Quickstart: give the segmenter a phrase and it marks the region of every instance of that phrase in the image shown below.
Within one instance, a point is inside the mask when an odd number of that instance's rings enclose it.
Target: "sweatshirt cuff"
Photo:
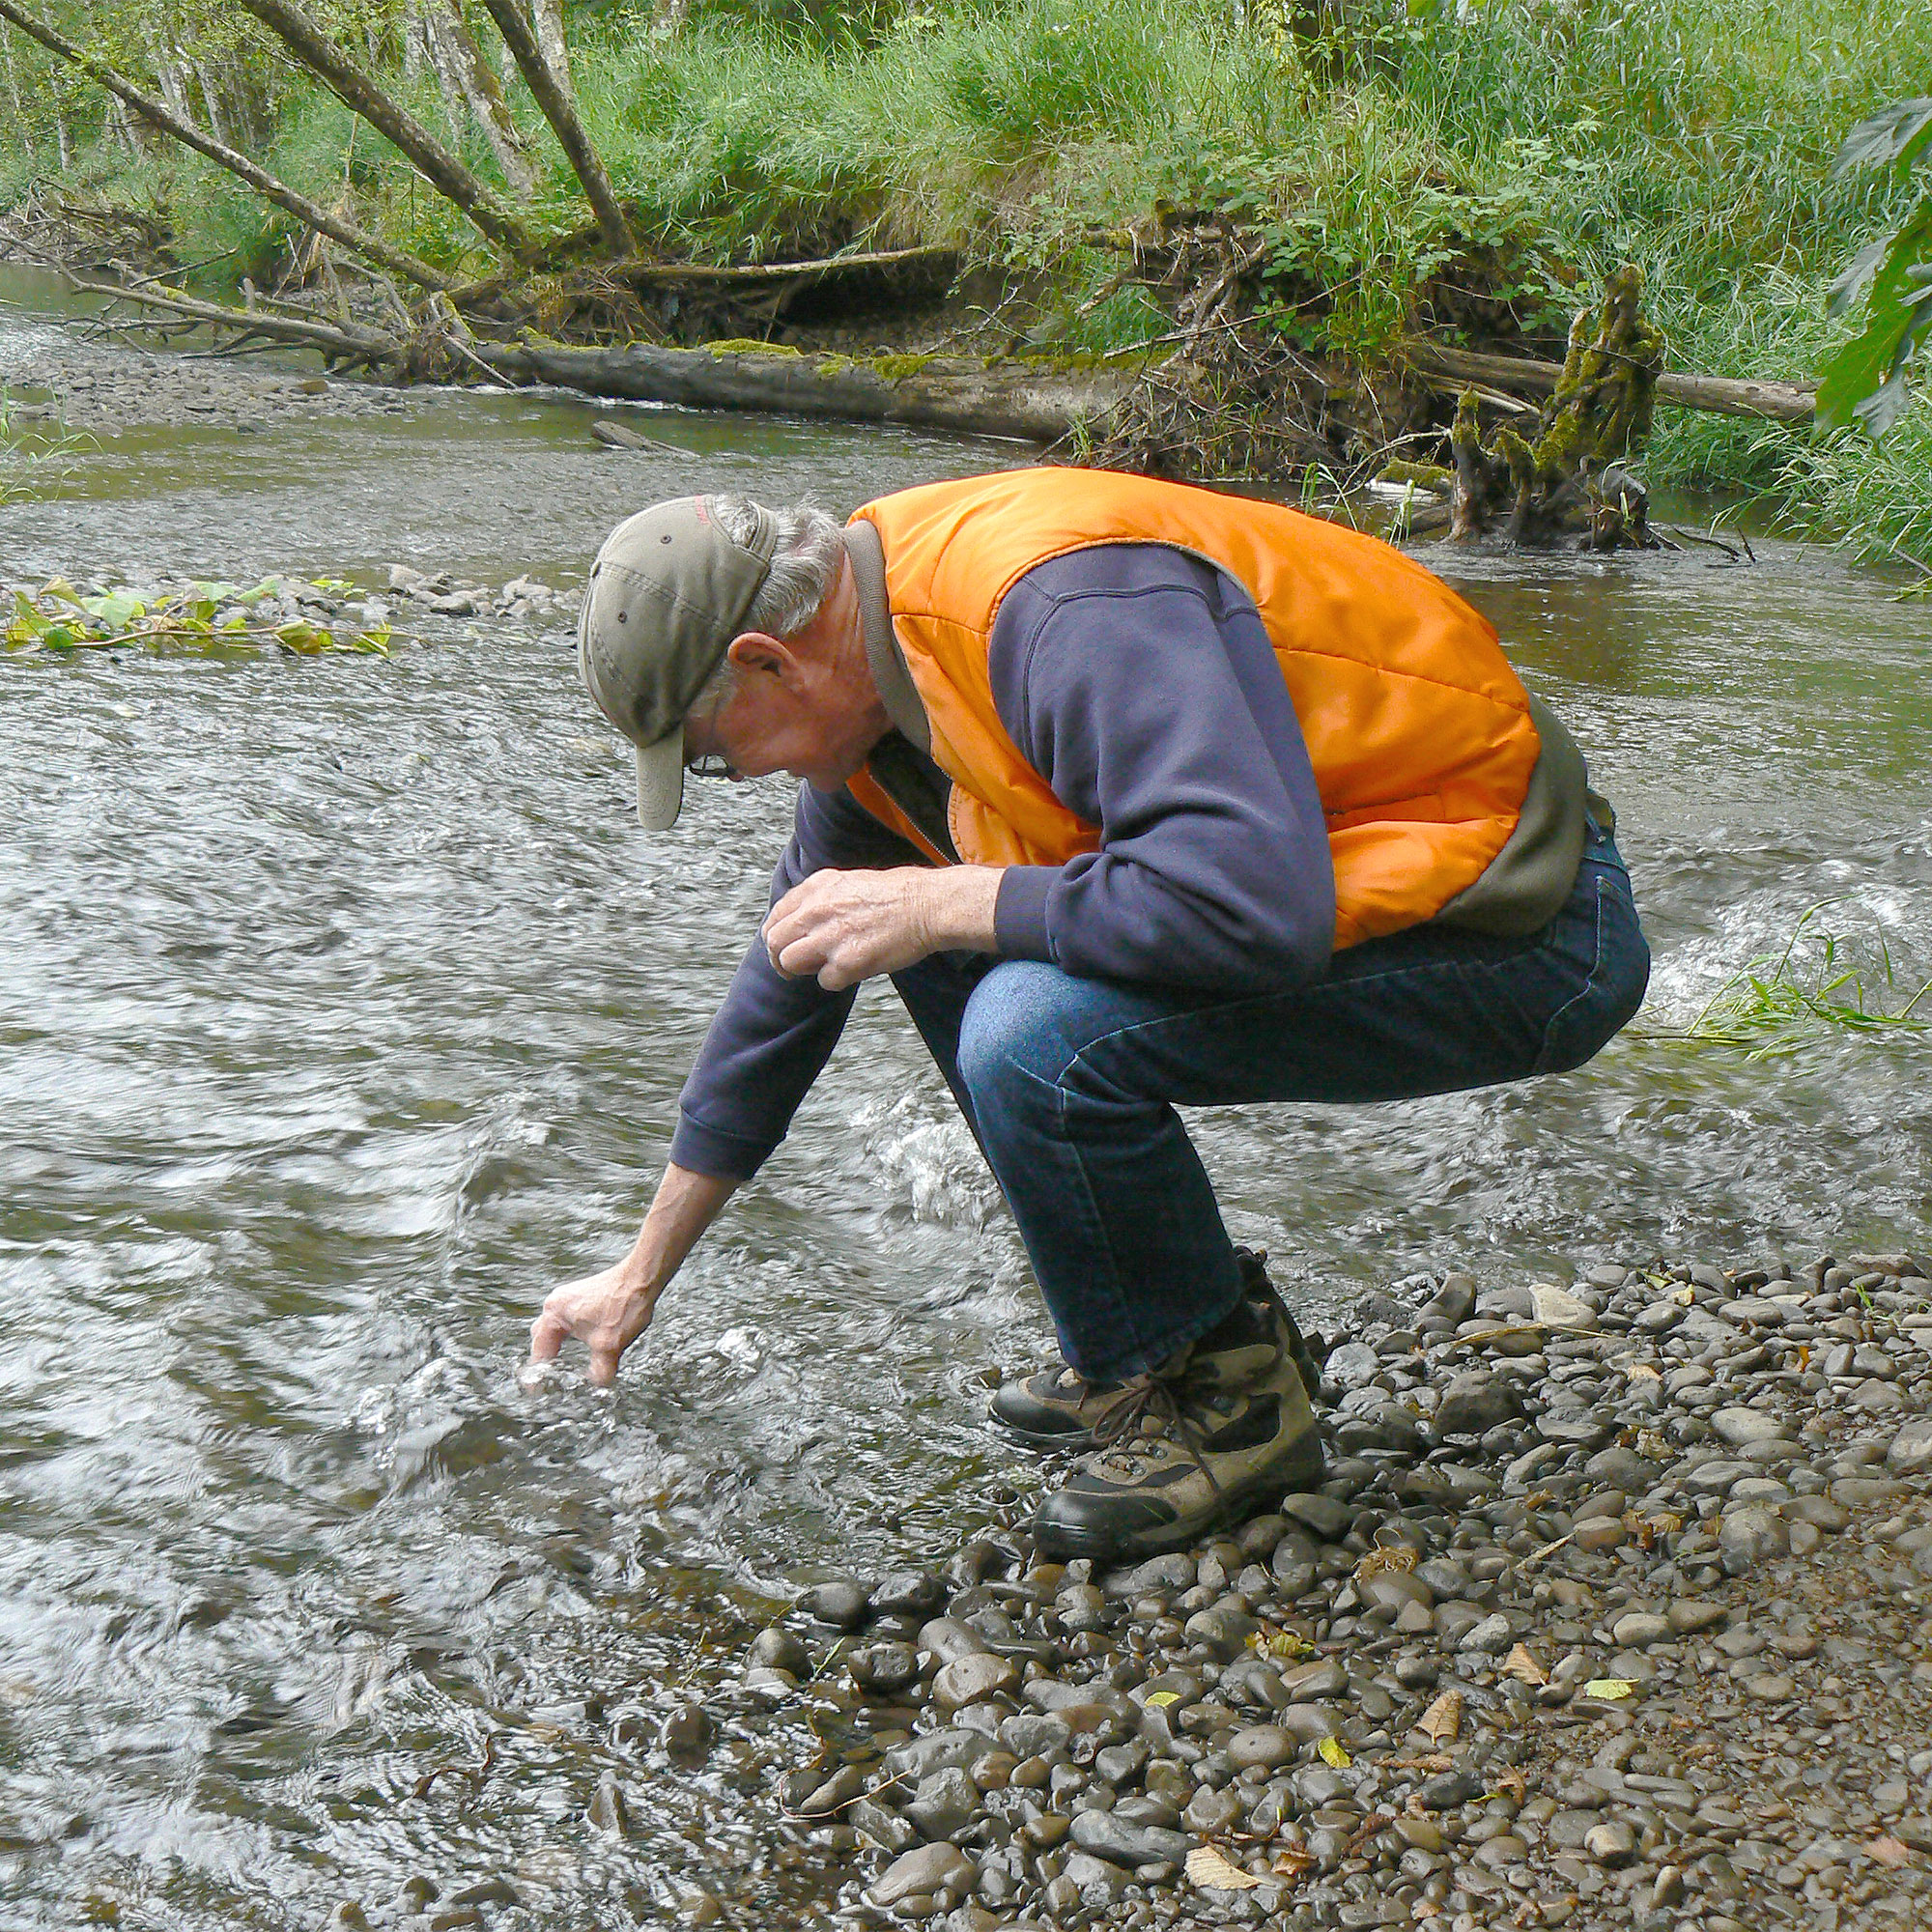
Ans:
[[[744,1181],[751,1179],[779,1145],[702,1124],[681,1110],[668,1153],[668,1161],[691,1172],[709,1177]]]
[[[995,903],[995,945],[1000,957],[1053,962],[1047,923],[1047,900],[1053,886],[1061,879],[1062,867],[1037,866],[1009,866],[1004,869]]]

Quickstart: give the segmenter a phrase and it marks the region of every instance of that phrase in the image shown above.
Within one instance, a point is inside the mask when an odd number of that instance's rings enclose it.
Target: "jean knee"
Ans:
[[[1018,1079],[1053,1085],[1079,1048],[1063,1023],[1074,983],[1059,968],[1040,962],[1023,960],[1004,962],[984,977],[969,998],[961,1021],[958,1053],[959,1075],[978,1104],[991,1098]]]

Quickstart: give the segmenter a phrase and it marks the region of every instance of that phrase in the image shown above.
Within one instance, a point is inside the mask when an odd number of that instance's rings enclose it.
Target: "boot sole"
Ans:
[[[1296,1459],[1288,1467],[1270,1470],[1222,1493],[1222,1504],[1211,1516],[1191,1523],[1122,1538],[1111,1538],[1097,1527],[1090,1531],[1035,1522],[1036,1546],[1042,1554],[1057,1558],[1138,1558],[1186,1548],[1216,1530],[1256,1513],[1255,1505],[1313,1487],[1325,1475],[1326,1462],[1318,1435],[1311,1431],[1305,1445],[1296,1445]]]
[[[989,1412],[987,1418],[990,1425],[999,1433],[1029,1447],[1086,1451],[1098,1446],[1090,1430],[1055,1433],[1027,1430]]]

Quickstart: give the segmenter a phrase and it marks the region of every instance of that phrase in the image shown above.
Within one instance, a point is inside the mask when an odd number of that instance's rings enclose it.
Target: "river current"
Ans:
[[[785,783],[694,787],[675,832],[646,838],[628,808],[629,762],[575,682],[568,622],[413,621],[423,640],[377,658],[0,657],[0,1924],[313,1927],[352,1899],[379,1922],[414,1880],[513,1927],[668,1922],[692,1888],[717,1889],[748,1925],[822,1908],[843,1875],[774,1831],[755,1737],[731,1728],[705,1766],[677,1766],[627,1740],[621,1714],[714,1695],[744,1637],[806,1578],[943,1551],[1035,1480],[1029,1461],[980,1426],[984,1372],[1037,1357],[1046,1332],[1005,1210],[891,993],[869,991],[788,1143],[696,1257],[612,1392],[518,1384],[528,1321],[549,1286],[625,1248],[665,1153],[683,1070],[758,916],[790,814]],[[1889,1249],[1924,1241],[1932,1197],[1932,1089],[1923,1036],[1832,1030],[1768,1058],[1681,1035],[1726,979],[1803,934],[1909,992],[1932,975],[1931,606],[1830,553],[1762,538],[1751,565],[1706,553],[1607,559],[1425,554],[1495,620],[1524,675],[1563,712],[1613,801],[1658,966],[1640,1022],[1580,1073],[1492,1092],[1367,1109],[1235,1109],[1193,1119],[1233,1228],[1311,1308],[1435,1267],[1559,1282],[1591,1261]],[[669,411],[628,413],[685,458],[601,450],[581,399],[424,393],[399,414],[98,436],[55,498],[0,508],[0,577],[323,574],[380,584],[389,563],[575,587],[608,526],[655,497],[710,487],[849,508],[888,489],[1026,458],[1012,445]],[[0,281],[0,356],[52,324],[43,283]],[[632,1798],[635,1837],[619,1844],[583,1820],[600,1776],[614,1770]]]

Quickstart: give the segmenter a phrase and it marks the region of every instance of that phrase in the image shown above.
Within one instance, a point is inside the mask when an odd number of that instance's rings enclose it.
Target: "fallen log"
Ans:
[[[477,342],[472,355],[508,383],[552,384],[611,398],[881,422],[1051,443],[1104,420],[1131,385],[1132,372],[1111,369],[1054,371],[1022,362],[985,364],[974,358],[893,355],[867,359],[734,345],[690,350],[636,344],[607,349]]]
[[[204,301],[175,290],[132,287],[90,280],[68,273],[66,278],[71,289],[156,309],[197,325],[238,330],[240,337],[319,350],[330,359],[373,366],[398,352],[397,339],[352,322],[328,323],[285,312],[274,314]]]
[[[1655,400],[1699,411],[1799,424],[1811,422],[1815,412],[1815,389],[1809,385],[1668,372],[1657,376]],[[1542,394],[1553,393],[1563,373],[1562,365],[1535,359],[1499,356],[1417,339],[1403,345],[1399,356],[1414,373],[1436,385],[1458,390],[1472,382]]]

